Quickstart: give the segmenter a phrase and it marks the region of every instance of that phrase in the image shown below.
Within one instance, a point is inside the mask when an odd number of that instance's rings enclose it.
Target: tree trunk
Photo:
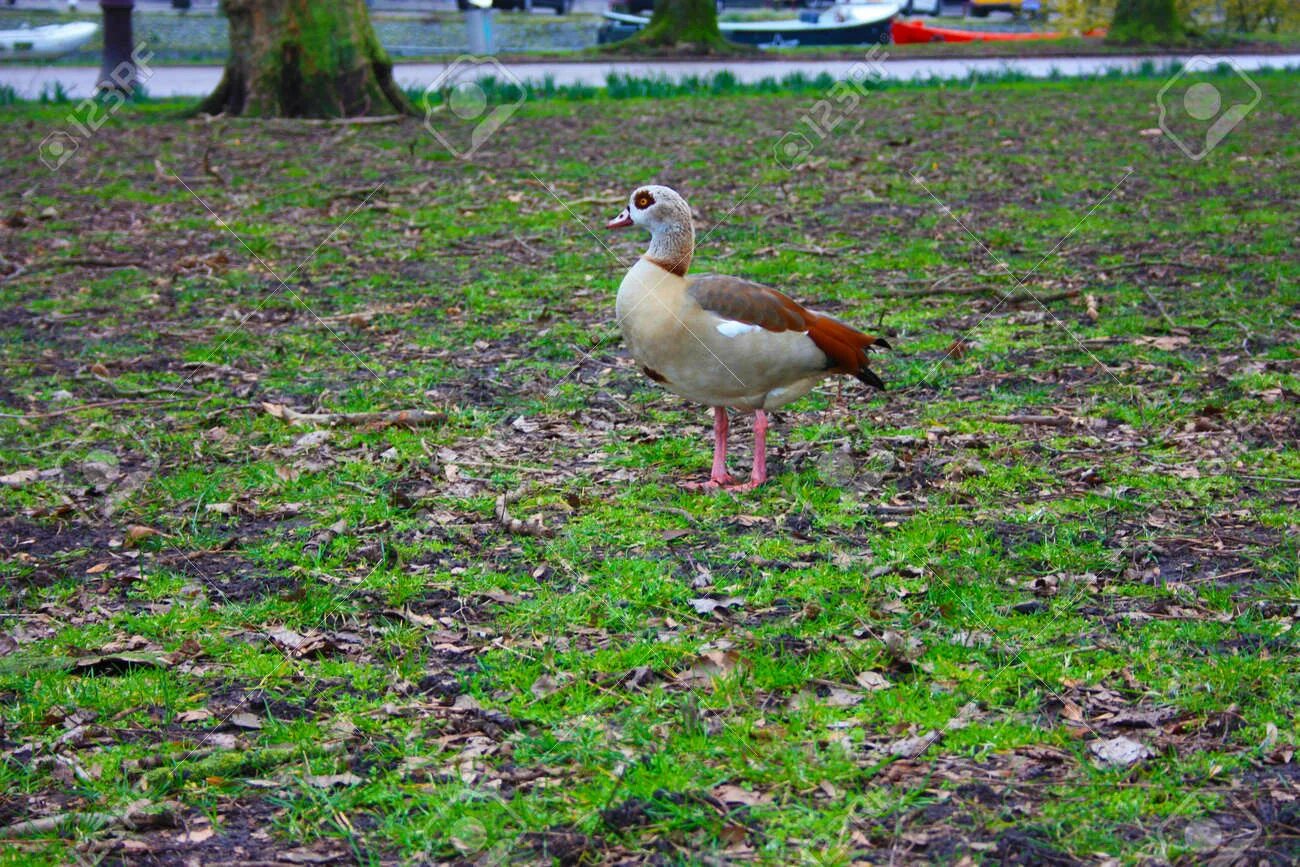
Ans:
[[[136,82],[135,46],[133,36],[132,15],[134,0],[101,0],[104,33],[101,69],[97,89],[103,91],[115,91],[129,95],[135,90]]]
[[[624,42],[615,43],[616,49],[636,48],[640,46],[654,48],[673,48],[692,53],[733,53],[747,50],[725,39],[718,28],[715,0],[656,0],[654,12],[648,25],[639,33]]]
[[[333,0],[327,3],[308,0],[221,0],[221,8],[229,22],[230,56],[220,85],[199,107],[200,112],[269,117],[343,117],[413,112],[411,106],[392,78],[392,65],[374,33],[364,0]]]
[[[1108,38],[1113,42],[1176,42],[1181,40],[1184,34],[1182,23],[1176,7],[1176,0],[1118,0]]]

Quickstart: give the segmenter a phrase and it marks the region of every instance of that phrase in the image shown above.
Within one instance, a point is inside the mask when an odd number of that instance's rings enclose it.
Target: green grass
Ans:
[[[1296,190],[1300,73],[1251,74],[1263,99],[1204,159],[1190,160],[1156,126],[1160,74],[1124,79],[888,87],[868,93],[823,137],[808,126],[827,82],[615,82],[605,91],[541,87],[470,161],[453,158],[420,123],[350,128],[275,122],[178,120],[178,103],[127,105],[54,172],[37,161],[39,143],[67,125],[68,106],[20,102],[6,110],[0,277],[0,735],[0,863],[269,858],[375,863],[463,859],[946,863],[1116,859],[1125,864],[1295,858],[1295,607],[1300,596]],[[635,185],[653,179],[682,189],[702,218],[697,269],[769,281],[894,343],[876,365],[889,390],[824,387],[777,417],[768,486],[745,496],[689,494],[678,485],[708,472],[708,415],[653,386],[624,355],[611,308],[622,270],[646,239],[600,230]],[[433,425],[286,424],[267,405],[305,412],[438,411]],[[1139,741],[1150,753],[1129,767],[1107,766],[1092,751],[1117,736]],[[512,491],[511,516],[541,520],[551,535],[513,534],[496,516],[496,498]],[[772,156],[787,132],[808,135],[812,150],[791,170]],[[170,819],[113,831],[103,819],[132,807]],[[1250,87],[1221,73],[1208,79],[1230,105]],[[733,470],[749,456],[750,424],[737,421]],[[63,816],[52,832],[14,825]]]

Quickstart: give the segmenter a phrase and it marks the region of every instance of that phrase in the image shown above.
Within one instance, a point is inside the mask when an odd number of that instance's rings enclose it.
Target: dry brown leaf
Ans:
[[[1165,351],[1173,351],[1186,346],[1190,344],[1190,337],[1178,335],[1169,335],[1165,336],[1144,336],[1136,338],[1132,343],[1139,346],[1148,346]]]
[[[737,804],[749,806],[753,806],[772,803],[772,798],[765,794],[748,790],[734,784],[722,784],[714,788],[711,794],[725,804]]]
[[[192,829],[178,836],[176,843],[184,845],[201,843],[210,839],[215,835],[214,829],[210,826],[200,828]]]
[[[857,674],[854,679],[857,684],[867,690],[874,691],[888,689],[892,687],[892,683],[883,675],[875,671],[864,671]]]
[[[543,674],[536,679],[530,687],[530,691],[532,695],[540,700],[545,698],[559,691],[564,685],[564,680],[556,678],[548,674]]]
[[[705,685],[710,684],[715,678],[724,677],[735,671],[743,663],[740,656],[735,650],[710,650],[700,655],[691,667],[677,675],[677,681],[687,683]]]
[[[203,709],[192,709],[178,713],[174,719],[177,723],[186,723],[199,722],[211,719],[213,715],[209,710]]]
[[[144,540],[153,536],[159,536],[166,537],[166,534],[161,531],[142,525],[129,525],[125,534],[125,543],[129,546],[133,546]]]

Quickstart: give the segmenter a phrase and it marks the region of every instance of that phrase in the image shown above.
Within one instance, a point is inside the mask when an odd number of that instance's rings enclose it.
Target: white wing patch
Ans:
[[[732,338],[748,333],[760,330],[760,326],[733,320],[725,320],[716,325],[716,330],[725,337]]]

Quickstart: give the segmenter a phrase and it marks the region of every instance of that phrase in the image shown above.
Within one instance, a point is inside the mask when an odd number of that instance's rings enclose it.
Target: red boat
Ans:
[[[1067,34],[1056,32],[1018,32],[974,31],[934,27],[920,21],[906,21],[897,19],[892,22],[891,32],[893,44],[910,44],[939,42],[1014,41],[1049,40],[1065,38]],[[1101,31],[1093,31],[1083,35],[1088,36],[1101,35]]]

